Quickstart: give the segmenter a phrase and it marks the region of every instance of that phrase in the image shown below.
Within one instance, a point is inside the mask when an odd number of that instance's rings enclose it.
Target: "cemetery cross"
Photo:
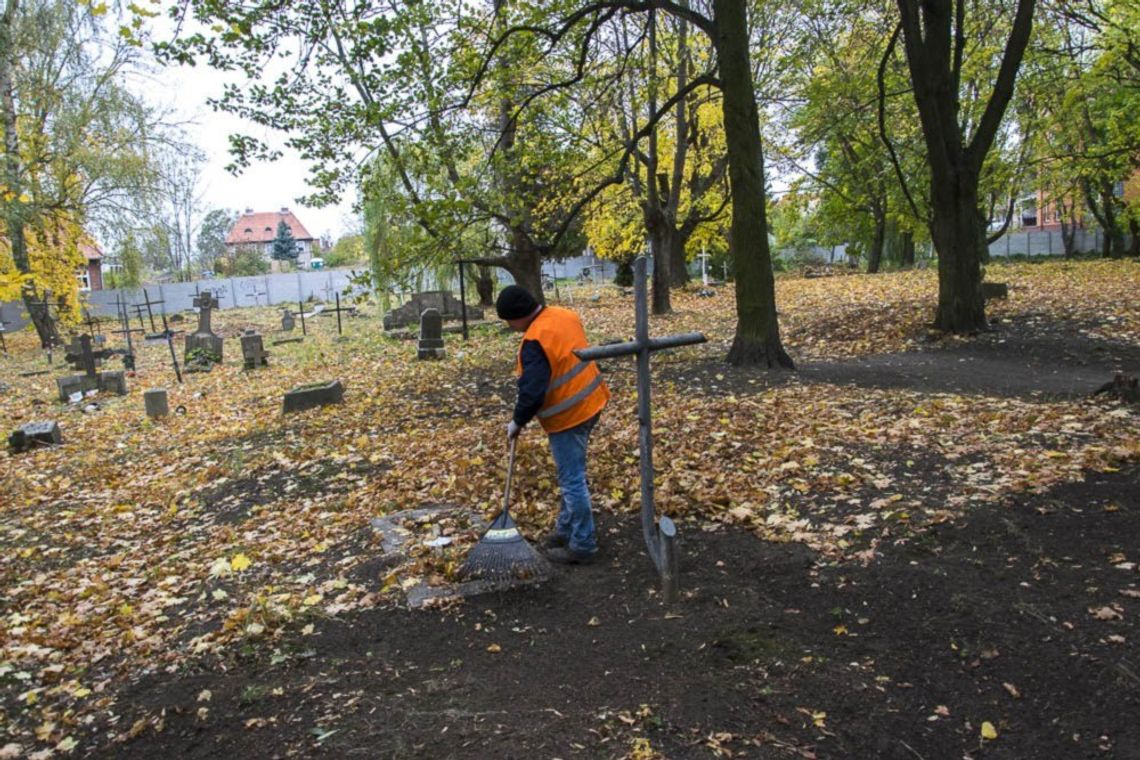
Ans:
[[[122,297],[121,293],[116,296],[115,305],[123,328],[119,330],[109,331],[113,334],[123,334],[127,345],[127,350],[123,357],[124,368],[128,371],[135,371],[136,365],[131,336],[131,332],[146,332],[142,329],[132,329],[129,322],[128,305]]]
[[[343,335],[342,331],[341,312],[349,312],[353,310],[350,308],[342,308],[340,302],[339,291],[335,293],[335,307],[332,311],[336,312],[337,319],[338,337]]]
[[[707,338],[700,331],[650,338],[648,328],[648,301],[646,281],[646,256],[639,256],[634,263],[635,297],[635,340],[621,343],[587,347],[573,351],[583,361],[596,360],[635,355],[637,363],[637,389],[639,430],[641,511],[643,532],[649,554],[661,578],[662,590],[666,603],[673,603],[677,597],[677,555],[674,543],[676,528],[672,520],[664,515],[657,521],[654,500],[649,359],[652,351],[706,342]]]
[[[133,307],[139,310],[140,325],[141,323],[141,311],[145,308],[150,322],[152,333],[158,334],[151,308],[152,305],[164,304],[164,301],[150,301],[149,296],[146,289],[143,289],[144,301]]]
[[[302,332],[303,336],[307,336],[307,331],[306,327],[305,320],[304,304],[302,300],[298,300],[299,311],[299,315],[301,320],[302,328]]]

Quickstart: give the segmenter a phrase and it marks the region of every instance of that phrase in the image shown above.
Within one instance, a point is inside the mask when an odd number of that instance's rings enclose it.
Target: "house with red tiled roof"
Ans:
[[[239,248],[254,248],[264,255],[266,259],[271,259],[272,245],[277,233],[279,223],[284,221],[301,250],[296,261],[299,267],[307,269],[314,254],[316,240],[293,213],[286,206],[275,212],[255,212],[249,208],[235,221],[226,238],[225,243],[228,255],[232,257]]]
[[[77,269],[76,275],[79,281],[80,291],[86,291],[103,290],[102,268],[103,258],[102,252],[98,245],[88,239],[83,241],[80,245],[80,251],[86,262]]]

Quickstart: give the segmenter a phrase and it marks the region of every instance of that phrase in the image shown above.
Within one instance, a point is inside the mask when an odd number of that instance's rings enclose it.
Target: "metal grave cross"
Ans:
[[[156,305],[163,304],[163,301],[151,301],[145,288],[143,289],[144,301],[136,304],[132,306],[136,311],[141,325],[145,330],[145,325],[142,320],[142,313],[144,308],[148,316],[152,333],[158,333],[157,328],[155,323],[151,306]],[[160,334],[155,336],[145,336],[149,339],[157,338],[162,339]]]
[[[336,312],[337,320],[338,337],[343,335],[342,331],[341,312],[351,313],[355,311],[355,307],[342,308],[340,302],[339,291],[335,293],[335,308],[331,310]]]
[[[639,431],[641,512],[643,532],[649,554],[661,578],[663,595],[668,604],[677,600],[677,555],[675,546],[676,526],[670,518],[664,515],[657,519],[654,499],[650,389],[650,354],[654,351],[706,342],[707,338],[700,331],[650,338],[648,331],[648,301],[646,281],[646,257],[640,255],[634,263],[635,301],[635,340],[621,343],[589,347],[573,351],[583,361],[596,360],[635,355],[637,363],[637,388]]]
[[[124,368],[128,371],[136,371],[136,362],[131,333],[136,332],[146,332],[141,328],[132,329],[129,322],[128,305],[119,293],[114,304],[118,313],[122,327],[120,330],[111,330],[111,334],[123,334],[127,345],[126,352],[123,357]]]
[[[696,257],[701,260],[702,285],[706,288],[709,286],[709,282],[707,266],[708,260],[711,256],[702,246],[702,253]]]
[[[6,325],[10,323],[2,319],[2,308],[0,308],[0,351],[6,356],[8,355],[8,351],[6,345],[5,335],[6,331]]]

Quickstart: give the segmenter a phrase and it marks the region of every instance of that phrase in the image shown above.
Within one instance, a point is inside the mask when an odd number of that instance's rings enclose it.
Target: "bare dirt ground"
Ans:
[[[875,552],[829,557],[799,543],[762,540],[758,531],[692,519],[681,521],[681,602],[662,606],[632,509],[599,511],[603,560],[594,566],[568,569],[539,589],[482,597],[440,610],[410,611],[395,603],[320,620],[313,635],[288,637],[271,652],[253,648],[205,658],[175,673],[153,672],[133,680],[121,695],[120,731],[136,724],[132,738],[103,744],[91,757],[672,758],[871,758],[933,760],[944,758],[1140,758],[1140,573],[1140,467],[1132,464],[1038,493],[1019,493],[942,520],[905,521],[852,533],[850,540]],[[1030,401],[1086,397],[1115,372],[1140,370],[1140,348],[1090,338],[1079,324],[1042,326],[1033,317],[1019,317],[971,340],[843,361],[803,362],[797,375],[772,376],[701,361],[668,363],[658,377],[696,394],[750,394],[783,382],[818,383],[1013,397]],[[937,452],[870,447],[847,455],[877,458],[913,491],[934,499],[954,496]]]

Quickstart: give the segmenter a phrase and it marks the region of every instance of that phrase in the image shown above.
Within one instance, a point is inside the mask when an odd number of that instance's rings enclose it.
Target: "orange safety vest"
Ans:
[[[586,347],[588,343],[581,321],[573,311],[558,307],[545,306],[529,325],[523,337],[523,341],[534,340],[539,342],[551,367],[551,378],[543,405],[536,416],[547,433],[555,433],[569,429],[589,420],[604,408],[611,395],[594,361],[583,362],[573,354],[573,350]],[[521,345],[516,360],[516,375],[522,377]]]

